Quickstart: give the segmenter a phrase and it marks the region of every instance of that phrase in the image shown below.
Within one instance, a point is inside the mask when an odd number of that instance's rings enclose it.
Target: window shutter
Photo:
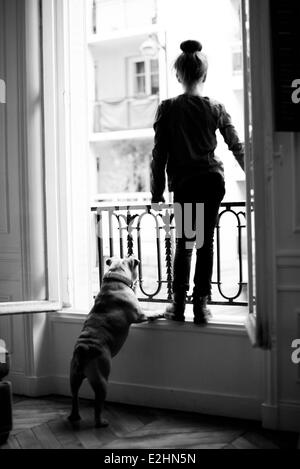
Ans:
[[[273,74],[275,110],[275,126],[277,131],[300,131],[300,104],[293,103],[292,95],[295,90],[291,85],[295,80],[300,79],[300,52],[299,48],[300,40],[300,29],[299,25],[300,13],[300,4],[299,0],[271,0],[270,4],[271,12],[272,37],[273,49]]]

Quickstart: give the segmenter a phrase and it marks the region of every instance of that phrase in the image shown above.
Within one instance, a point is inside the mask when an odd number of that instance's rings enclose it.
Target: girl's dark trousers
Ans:
[[[211,296],[211,285],[213,266],[214,244],[214,234],[216,225],[218,218],[219,208],[225,194],[225,184],[223,176],[218,173],[209,173],[205,175],[199,175],[187,178],[177,186],[174,192],[174,204],[180,204],[181,210],[175,210],[176,236],[176,249],[174,263],[173,286],[173,292],[189,291],[190,285],[190,279],[191,261],[194,244],[197,248],[196,238],[191,238],[190,232],[196,230],[196,203],[204,203],[204,241],[202,247],[197,250],[196,263],[194,277],[194,286],[193,297]],[[186,210],[190,211],[192,207],[192,215],[187,217],[186,222],[192,223],[192,226],[184,227],[184,214]]]

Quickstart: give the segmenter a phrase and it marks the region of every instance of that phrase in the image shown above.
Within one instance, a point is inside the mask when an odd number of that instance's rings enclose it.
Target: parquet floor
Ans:
[[[70,410],[70,398],[51,396],[38,399],[15,397],[14,401],[14,428],[7,442],[1,449],[86,449],[98,448],[109,449],[137,449],[141,448],[154,449],[162,448],[173,449],[177,448],[200,449],[288,449],[297,448],[298,435],[292,433],[274,432],[261,429],[260,423],[173,411],[144,408],[118,404],[106,403],[105,416],[111,424],[108,428],[97,429],[93,428],[93,402],[86,400],[81,400],[81,413],[82,421],[77,428],[72,427],[66,418]]]

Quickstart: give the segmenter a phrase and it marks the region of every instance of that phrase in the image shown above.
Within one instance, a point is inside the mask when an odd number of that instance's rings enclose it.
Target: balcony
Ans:
[[[134,254],[140,259],[137,294],[139,301],[146,303],[146,309],[151,310],[164,308],[163,304],[172,301],[172,271],[175,246],[175,230],[173,208],[171,204],[165,204],[161,211],[156,211],[153,207],[146,205],[125,205],[115,206],[111,204],[99,204],[91,208],[94,218],[96,230],[96,245],[97,259],[93,289],[96,296],[103,277],[106,259],[115,255],[121,257]],[[245,202],[226,202],[221,205],[216,231],[213,287],[211,304],[214,318],[217,322],[227,322],[242,323],[248,311],[248,298],[246,228],[246,211]],[[192,317],[191,306],[187,307],[187,320]],[[191,305],[191,292],[189,292],[187,305]]]
[[[157,15],[156,0],[93,0],[93,10],[92,14],[93,20],[93,33],[99,36],[103,36],[126,30],[130,30],[145,27],[156,24],[157,20]]]
[[[140,98],[126,98],[118,100],[108,101],[104,101],[104,100],[96,102],[94,106],[94,133],[95,133],[130,130],[137,129],[148,129],[152,127],[159,100],[158,95],[151,95],[151,96]]]

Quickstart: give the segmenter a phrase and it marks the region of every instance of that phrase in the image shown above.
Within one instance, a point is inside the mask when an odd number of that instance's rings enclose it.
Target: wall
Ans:
[[[128,79],[129,79],[128,66],[129,68],[128,59],[139,57],[140,55],[139,47],[147,38],[147,34],[135,37],[122,39],[111,41],[106,41],[97,46],[93,46],[93,55],[95,59],[95,64],[98,65],[97,73],[98,91],[98,100],[116,100],[124,98],[130,95]]]
[[[243,326],[210,326],[206,329],[197,328],[191,324],[173,325],[163,321],[158,324],[147,324],[132,327],[127,341],[121,352],[113,361],[109,387],[108,400],[143,405],[169,408],[260,420],[261,416],[262,386],[262,351],[252,349]],[[36,380],[36,392],[43,390],[46,379],[48,384],[47,390],[54,393],[69,395],[69,364],[74,344],[82,326],[83,317],[76,315],[71,316],[57,313],[49,316],[49,345],[48,356],[51,363],[48,378]],[[81,397],[93,397],[87,382],[82,386]]]

